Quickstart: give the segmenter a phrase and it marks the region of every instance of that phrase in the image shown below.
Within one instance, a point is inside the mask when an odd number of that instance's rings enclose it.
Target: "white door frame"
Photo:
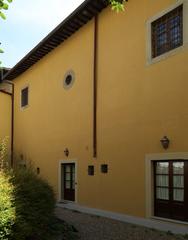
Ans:
[[[61,169],[62,164],[66,164],[73,163],[75,164],[75,199],[74,203],[77,203],[77,195],[78,189],[77,174],[77,160],[69,159],[71,160],[60,160],[59,163],[59,169],[58,173],[59,172],[58,176],[59,188],[58,186],[59,191],[58,198],[59,198],[59,202],[64,201],[68,202],[72,202],[73,201],[69,201],[62,199],[61,193],[62,195],[62,171],[61,173],[62,167]]]

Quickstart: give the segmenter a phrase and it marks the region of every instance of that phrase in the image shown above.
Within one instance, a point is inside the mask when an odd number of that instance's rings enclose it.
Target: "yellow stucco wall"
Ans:
[[[109,11],[104,12],[100,17],[98,76],[99,76],[99,106],[98,110],[99,122],[98,136],[99,142],[99,150],[100,162],[106,162],[109,164],[110,172],[107,176],[101,176],[101,181],[98,196],[99,204],[101,208],[106,208],[133,215],[145,216],[145,155],[149,153],[172,152],[186,152],[188,149],[188,143],[186,139],[188,134],[187,124],[188,120],[188,115],[186,110],[188,106],[187,83],[188,70],[186,64],[188,57],[188,51],[186,50],[155,64],[147,66],[146,59],[146,44],[147,32],[146,23],[149,18],[161,11],[167,8],[177,1],[133,1],[129,2],[126,12],[119,15],[113,14]],[[165,151],[161,148],[160,139],[165,135],[169,136],[171,143],[169,150]]]
[[[58,182],[59,160],[77,160],[78,172],[77,198],[79,203],[88,206],[138,216],[146,216],[145,197],[146,192],[145,183],[145,156],[149,153],[164,153],[159,140],[166,134],[171,140],[170,148],[164,152],[188,152],[187,129],[188,116],[187,112],[188,106],[187,82],[188,70],[187,65],[188,53],[186,49],[164,60],[152,65],[147,65],[146,47],[147,31],[146,22],[151,17],[176,2],[175,0],[141,1],[137,0],[128,2],[125,12],[118,15],[106,9],[99,16],[98,59],[98,67],[97,124],[98,156],[96,160],[92,158],[93,83],[93,21],[90,22],[52,52],[15,80],[15,149],[18,155],[23,154],[25,158],[34,162],[35,166],[41,168],[41,175],[48,179],[58,194]],[[75,71],[75,83],[69,91],[63,89],[63,78],[66,71],[71,69]],[[27,85],[29,86],[29,107],[23,110],[20,107],[20,90]],[[87,165],[95,165],[95,177],[87,176]],[[100,174],[100,166],[106,162],[109,166],[109,174]],[[66,158],[63,151],[67,146],[70,151],[70,156]]]
[[[67,41],[52,52],[15,81],[15,150],[18,155],[23,154],[27,160],[32,160],[36,166],[41,168],[41,175],[48,176],[49,181],[56,187],[55,189],[57,192],[58,173],[59,161],[65,159],[64,150],[67,146],[70,151],[70,158],[79,159],[80,169],[84,169],[91,160],[92,152],[92,109],[92,89],[93,83],[92,79],[93,59],[93,21],[86,25],[79,32],[75,34]],[[71,89],[66,91],[63,87],[63,79],[66,72],[71,69],[74,70],[76,79],[74,85]],[[29,107],[23,110],[20,107],[20,89],[29,84]],[[82,178],[82,173],[80,170],[78,178]]]
[[[4,138],[8,137],[8,153],[10,157],[10,153],[11,137],[11,103],[11,96],[0,92],[0,143]]]

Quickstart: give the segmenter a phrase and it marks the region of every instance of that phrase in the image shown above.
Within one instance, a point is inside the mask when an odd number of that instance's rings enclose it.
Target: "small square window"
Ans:
[[[101,167],[101,172],[104,173],[108,173],[108,165],[106,164],[102,164]]]
[[[88,175],[93,176],[94,174],[94,166],[88,166]]]
[[[180,5],[180,6],[171,11],[158,19],[151,23],[152,33],[152,57],[154,58],[163,54],[182,45],[183,45],[183,5]]]
[[[24,107],[28,105],[28,87],[27,87],[21,90],[21,107]]]

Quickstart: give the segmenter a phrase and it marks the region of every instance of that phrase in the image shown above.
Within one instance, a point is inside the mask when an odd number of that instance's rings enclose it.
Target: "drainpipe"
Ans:
[[[3,90],[0,91],[11,96],[12,103],[11,106],[12,104],[11,109],[11,167],[13,167],[14,161],[14,83],[10,81],[6,80],[4,80],[3,83],[6,83],[12,86],[12,93],[7,92]]]
[[[97,60],[98,36],[98,15],[96,15],[94,19],[94,54],[93,71],[93,157],[96,158],[97,158]]]

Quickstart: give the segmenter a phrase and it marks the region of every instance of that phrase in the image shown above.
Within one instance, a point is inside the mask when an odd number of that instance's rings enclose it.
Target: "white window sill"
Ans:
[[[147,66],[154,64],[167,59],[168,58],[173,56],[177,54],[182,52],[183,51],[188,50],[188,43],[185,44],[179,47],[169,51],[159,56],[154,58],[148,59],[147,64]]]

